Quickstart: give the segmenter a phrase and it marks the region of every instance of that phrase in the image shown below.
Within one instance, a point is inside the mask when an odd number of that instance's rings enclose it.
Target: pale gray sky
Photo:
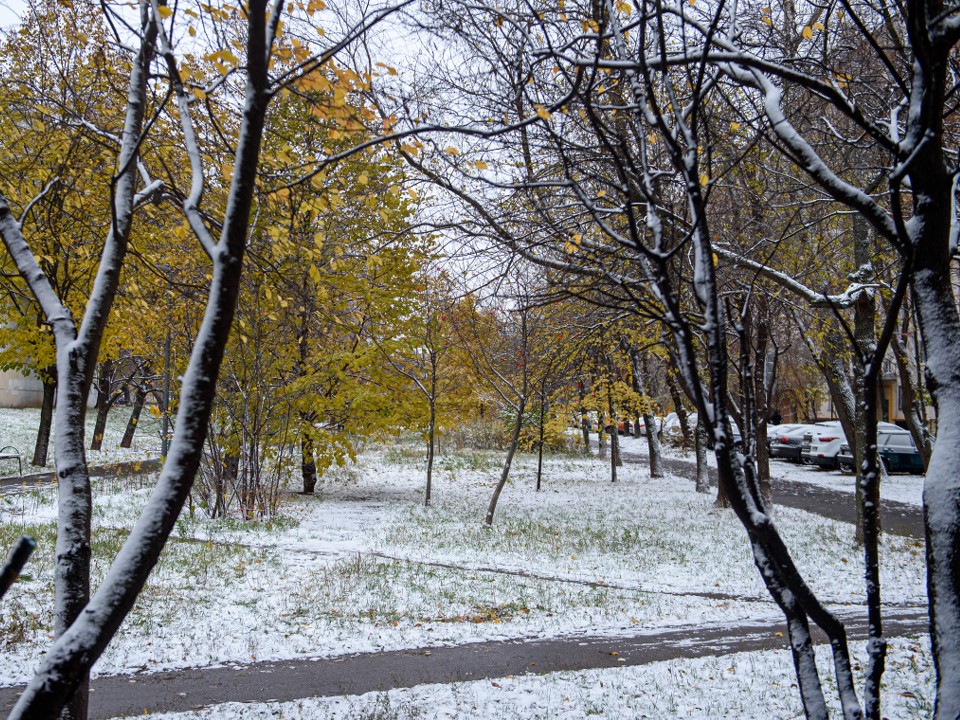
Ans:
[[[13,25],[18,24],[20,15],[26,4],[21,0],[0,0],[0,28],[7,28]]]

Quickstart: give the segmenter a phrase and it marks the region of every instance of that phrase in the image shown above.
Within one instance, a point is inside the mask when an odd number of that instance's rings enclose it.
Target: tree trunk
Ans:
[[[494,515],[500,495],[508,479],[512,461],[518,445],[522,427],[525,404],[524,400],[521,399],[518,409],[514,428],[499,481],[491,498],[484,521],[487,527],[491,527]]]
[[[611,478],[611,482],[617,482],[617,467],[622,464],[619,454],[618,434],[616,425],[615,423],[608,426],[611,442],[610,462]]]
[[[539,427],[538,450],[538,458],[536,482],[536,492],[541,490],[542,469],[544,434],[544,429],[546,405],[545,393],[543,387],[541,387]]]
[[[132,445],[133,438],[138,425],[140,416],[146,400],[146,388],[142,384],[138,384],[134,398],[130,417],[120,444],[120,448],[130,448]]]
[[[317,474],[313,440],[306,431],[301,436],[300,448],[301,450],[301,472],[303,485],[302,494],[308,495],[314,494],[317,482]]]
[[[429,507],[432,497],[432,476],[434,463],[436,426],[436,409],[435,400],[432,395],[429,400],[428,444],[427,466],[424,505]],[[432,387],[432,392],[435,392],[435,383]]]
[[[876,439],[877,408],[879,381],[873,383],[870,388],[866,388],[863,365],[859,361],[854,363],[855,377],[855,444],[850,448],[854,451],[857,479],[855,497],[856,516],[855,531],[855,542],[862,545],[864,541],[864,488],[870,485],[863,470],[867,452],[868,423],[873,425],[870,435]],[[876,315],[873,294],[860,291],[854,304],[854,340],[855,352],[858,358],[872,356],[876,341]],[[855,216],[853,222],[854,258],[857,269],[857,279],[862,283],[875,278],[870,262],[869,232],[865,220],[860,216]],[[874,362],[882,363],[882,357],[875,357]],[[871,410],[867,412],[868,404]],[[879,524],[879,514],[876,519]]]
[[[40,419],[33,457],[32,464],[39,467],[46,467],[53,418],[57,386],[56,373],[56,367],[52,366],[43,372],[43,392]]]
[[[84,448],[84,422],[86,410],[87,386],[78,354],[73,348],[58,352],[58,396],[55,413],[56,428],[55,459],[59,496],[56,550],[54,637],[59,639],[80,615],[90,598],[92,492]],[[85,670],[75,691],[61,714],[62,720],[86,720],[89,689],[89,670]]]
[[[97,409],[93,436],[91,441],[90,450],[101,450],[107,421],[107,417],[111,404],[105,400]]]
[[[898,370],[899,383],[903,393],[903,405],[905,421],[920,454],[925,470],[929,465],[933,447],[933,438],[924,419],[924,411],[922,394],[915,384],[911,361],[907,353],[905,345],[900,337],[894,336],[891,343]]]
[[[646,433],[648,449],[650,478],[660,478],[664,476],[664,472],[662,468],[662,451],[659,437],[656,426],[656,418],[650,413],[643,413],[643,421]]]
[[[112,404],[111,395],[112,377],[114,370],[114,364],[112,360],[105,360],[99,364],[99,371],[96,383],[97,397],[96,404],[97,412],[93,436],[91,440],[90,450],[101,450],[108,414]]]
[[[937,438],[927,471],[923,491],[923,500],[926,543],[927,581],[937,692],[934,719],[939,720],[960,717],[960,682],[956,670],[960,665],[960,564],[960,472],[960,382],[957,377],[956,357],[960,356],[960,325],[948,275],[949,259],[945,257],[926,257],[922,248],[915,257],[919,267],[912,277],[927,355],[927,374],[940,419]]]
[[[683,401],[683,397],[678,382],[673,372],[668,371],[667,376],[668,386],[678,419],[680,426],[683,447],[689,448],[695,444],[695,440],[692,436],[691,429],[688,424],[688,414],[684,408]]]
[[[618,423],[612,396],[612,387],[614,380],[610,367],[609,357],[607,358],[608,374],[607,394],[609,423],[609,432],[611,439],[611,460],[612,464],[611,477],[611,481],[616,482],[616,468],[623,465],[620,455],[619,448],[619,442]]]
[[[772,492],[767,443],[767,418],[769,413],[766,368],[769,340],[769,306],[764,295],[760,294],[756,302],[759,322],[751,322],[754,338],[754,349],[752,366],[753,394],[754,409],[744,407],[744,416],[749,418],[752,414],[755,421],[755,427],[751,429],[741,426],[741,432],[754,432],[757,481],[766,508],[770,506]]]
[[[582,381],[578,381],[577,384],[580,402],[580,418],[584,449],[585,454],[590,454],[590,421],[588,413],[584,405],[585,401],[585,393]]]
[[[695,488],[698,493],[709,493],[710,489],[709,476],[709,470],[707,460],[707,437],[702,422],[698,422],[694,434],[695,438],[694,441],[696,457],[696,475]],[[725,495],[725,491],[722,486],[718,485],[718,493],[716,501],[717,505],[728,508],[729,504]]]
[[[634,390],[640,395],[647,399],[642,417],[647,439],[649,460],[650,478],[663,478],[662,459],[662,452],[659,435],[656,426],[656,419],[650,411],[646,380],[649,375],[648,359],[646,355],[641,359],[638,352],[631,348],[630,353]],[[638,422],[636,437],[640,435]]]

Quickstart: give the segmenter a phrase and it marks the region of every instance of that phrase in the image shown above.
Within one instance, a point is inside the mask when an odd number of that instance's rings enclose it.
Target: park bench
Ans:
[[[6,446],[0,449],[0,461],[17,459],[18,465],[18,469],[19,475],[22,475],[22,458],[20,452],[13,446]]]

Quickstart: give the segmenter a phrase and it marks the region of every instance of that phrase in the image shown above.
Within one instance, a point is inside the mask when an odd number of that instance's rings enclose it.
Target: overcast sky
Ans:
[[[24,8],[24,4],[23,0],[0,0],[0,28],[6,28],[18,23],[20,14]]]

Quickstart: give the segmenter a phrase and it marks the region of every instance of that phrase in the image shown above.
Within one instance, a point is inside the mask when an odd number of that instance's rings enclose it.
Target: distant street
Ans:
[[[800,509],[843,522],[855,523],[856,517],[853,494],[841,492],[802,482],[791,481],[777,476],[779,461],[771,461],[771,481],[774,504]],[[881,525],[884,532],[897,535],[919,538],[924,536],[922,513],[919,507],[897,502],[881,500]],[[664,457],[664,468],[673,473],[691,480],[695,479],[696,465],[694,461]],[[625,463],[648,465],[647,456],[636,453],[621,451],[621,457]],[[715,468],[709,468],[709,475],[713,488],[717,483],[717,474]]]

